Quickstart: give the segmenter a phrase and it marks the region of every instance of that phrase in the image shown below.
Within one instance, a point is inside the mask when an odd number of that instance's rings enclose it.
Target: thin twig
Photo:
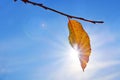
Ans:
[[[48,7],[43,5],[43,4],[38,3],[27,0],[20,0],[23,1],[25,3],[27,3],[41,7],[47,10],[49,10],[57,13],[70,18],[80,19],[81,20],[93,23],[95,24],[96,23],[105,23],[102,21],[96,21],[90,20],[83,18],[75,16],[70,15],[59,11]],[[16,0],[16,1],[17,1],[18,0]]]

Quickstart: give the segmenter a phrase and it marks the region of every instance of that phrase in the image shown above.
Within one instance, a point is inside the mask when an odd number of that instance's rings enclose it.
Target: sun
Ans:
[[[81,65],[79,59],[79,52],[75,49],[70,46],[67,46],[65,53],[68,55],[65,56],[66,60],[65,62],[64,60],[65,66],[66,64],[69,68],[71,72],[72,70],[72,73],[75,73],[81,71]]]
[[[66,50],[69,50],[67,51],[69,60],[71,61],[71,64],[76,66],[80,67],[79,54],[78,50],[76,49],[76,45],[74,48],[70,47]]]

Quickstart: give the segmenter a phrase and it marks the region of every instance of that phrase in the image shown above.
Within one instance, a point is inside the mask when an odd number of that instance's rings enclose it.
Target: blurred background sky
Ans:
[[[79,20],[77,21],[81,22],[84,28],[90,36],[91,42],[92,51],[89,62],[84,73],[82,70],[78,58],[72,53],[76,53],[75,52],[70,45],[68,40],[69,30],[68,32],[67,22],[68,22],[67,18],[61,15],[55,13],[29,4],[25,4],[19,0],[16,3],[12,0],[1,0],[0,3],[0,80],[120,80],[120,24],[120,0],[31,0],[37,2],[42,3],[47,6],[69,14],[93,20],[102,20],[106,23],[102,24],[94,24],[86,22]]]

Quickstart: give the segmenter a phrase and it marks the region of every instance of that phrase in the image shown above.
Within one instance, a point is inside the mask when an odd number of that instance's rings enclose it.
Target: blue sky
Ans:
[[[68,40],[69,30],[68,32],[67,22],[68,22],[67,18],[63,16],[50,11],[45,10],[41,8],[27,4],[25,4],[19,0],[15,3],[11,0],[1,0],[0,5],[0,61],[0,80],[120,80],[120,52],[120,11],[119,12],[120,6],[120,0],[31,0],[33,1],[42,3],[50,7],[69,14],[82,17],[89,19],[96,20],[102,20],[106,23],[102,24],[93,24],[79,20],[77,21],[81,22],[84,28],[88,33],[90,37],[91,43],[92,51],[89,62],[84,73],[81,68],[79,61],[74,53],[75,52],[70,45]]]

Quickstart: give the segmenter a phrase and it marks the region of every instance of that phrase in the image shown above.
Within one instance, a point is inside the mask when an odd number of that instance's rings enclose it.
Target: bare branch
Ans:
[[[47,10],[49,10],[57,13],[70,18],[73,18],[85,21],[90,22],[95,24],[98,23],[105,23],[102,21],[96,21],[90,20],[80,17],[70,15],[59,11],[48,7],[43,5],[43,4],[38,3],[27,0],[20,0],[23,1],[25,3],[27,3],[41,7]],[[14,0],[16,1],[18,0]]]

